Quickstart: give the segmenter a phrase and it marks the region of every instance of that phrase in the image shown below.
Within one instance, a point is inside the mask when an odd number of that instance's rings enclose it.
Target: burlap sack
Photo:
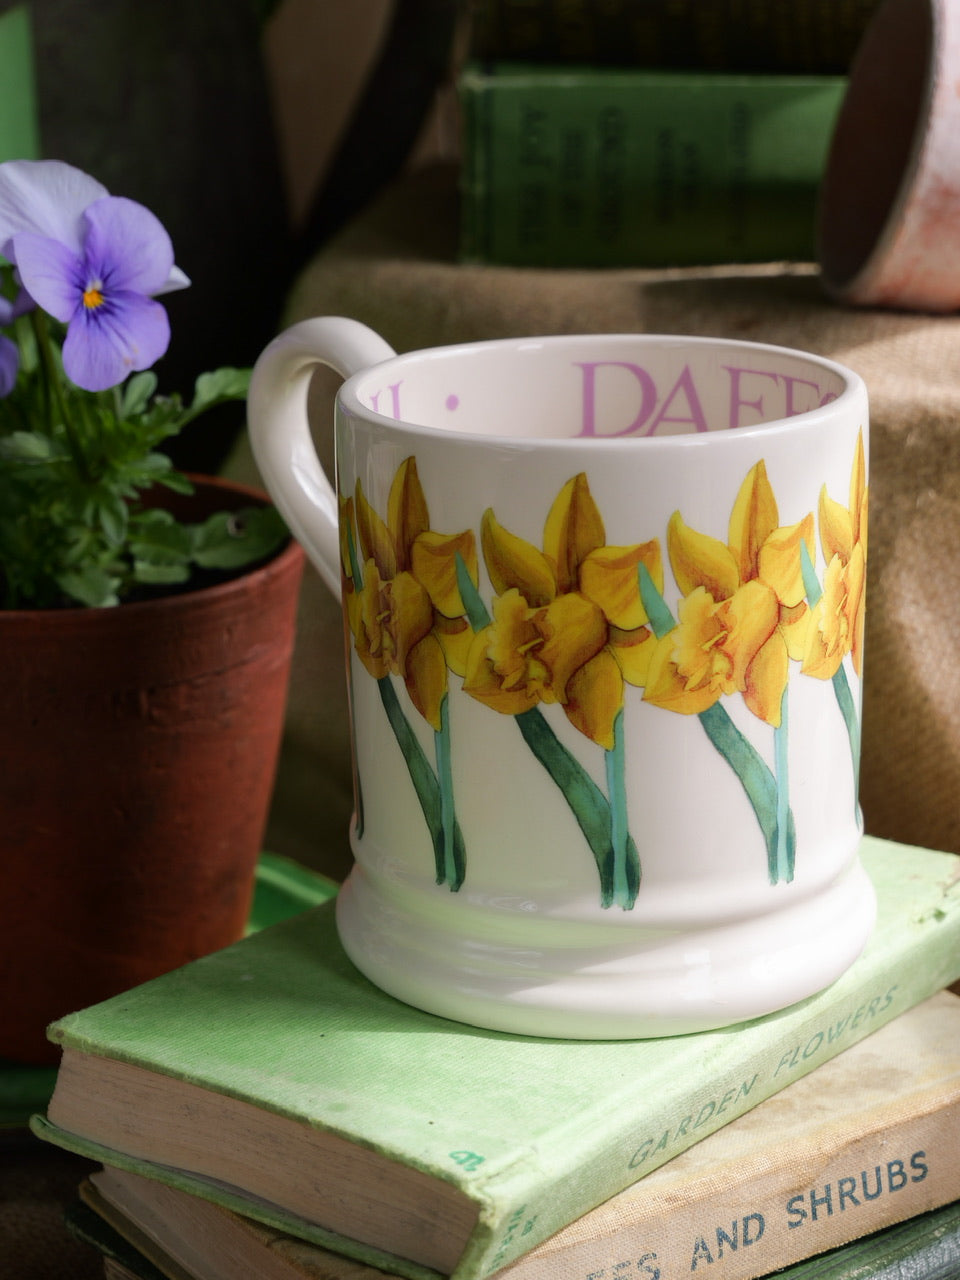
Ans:
[[[862,790],[867,830],[880,836],[960,853],[960,317],[848,310],[826,300],[812,265],[661,271],[568,272],[458,266],[455,261],[456,192],[449,170],[418,174],[388,192],[306,269],[291,293],[287,321],[325,313],[351,316],[375,328],[399,351],[440,344],[522,334],[637,331],[726,336],[783,344],[835,358],[861,373],[870,391],[872,429],[871,499]],[[336,875],[349,865],[346,836],[351,801],[341,630],[337,607],[313,574],[304,589],[285,750],[269,836],[274,846]],[[330,428],[335,379],[317,375],[312,414],[321,457],[331,462]],[[250,477],[251,461],[238,455],[230,470]]]

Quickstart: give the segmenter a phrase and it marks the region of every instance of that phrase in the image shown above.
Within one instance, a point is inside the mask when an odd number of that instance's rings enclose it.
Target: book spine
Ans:
[[[538,62],[548,61],[604,65],[628,65],[660,68],[829,74],[847,72],[858,42],[879,0],[794,0],[776,5],[764,0],[608,0],[601,5],[592,0],[474,0],[472,8],[471,47],[477,57]]]
[[[947,858],[942,903],[934,910],[923,910],[877,950],[868,949],[860,963],[820,995],[777,1017],[737,1027],[736,1037],[717,1045],[712,1072],[701,1073],[694,1088],[682,1071],[667,1080],[650,1082],[650,1094],[659,1104],[646,1113],[642,1125],[625,1117],[619,1128],[617,1141],[590,1145],[587,1138],[569,1144],[566,1169],[531,1196],[521,1176],[516,1186],[504,1185],[496,1222],[476,1233],[454,1273],[455,1280],[472,1280],[499,1270],[582,1215],[773,1095],[955,981],[960,963],[960,921],[955,888],[947,890],[954,860]],[[610,1127],[598,1117],[597,1132],[610,1133]],[[898,846],[889,846],[894,857]]]
[[[5,9],[0,18],[0,83],[3,87],[3,98],[0,107],[0,161],[39,157],[39,123],[35,84],[33,36],[29,5],[17,4]]]
[[[960,1274],[960,1202],[927,1213],[823,1255],[807,1260],[778,1274],[777,1280],[955,1280]]]
[[[486,70],[472,64],[460,76],[463,134],[461,257],[467,262],[550,267],[611,267],[681,265],[813,258],[816,202],[832,131],[845,86],[844,77],[739,76],[607,71],[573,72],[499,64]]]
[[[752,1280],[946,1204],[956,1195],[960,1177],[960,1083],[947,1107],[933,1104],[925,1114],[896,1122],[887,1110],[876,1116],[870,1130],[837,1146],[821,1134],[793,1146],[788,1159],[776,1168],[756,1168],[745,1180],[738,1168],[714,1171],[692,1197],[681,1182],[674,1197],[667,1182],[654,1195],[639,1198],[637,1218],[630,1221],[630,1201],[620,1202],[605,1235],[551,1248],[551,1241],[503,1272],[503,1280],[618,1280],[625,1275],[671,1277],[706,1271],[714,1280]]]

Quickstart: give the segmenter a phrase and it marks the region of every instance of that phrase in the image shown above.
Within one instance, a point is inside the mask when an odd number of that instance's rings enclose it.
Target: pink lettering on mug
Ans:
[[[709,429],[689,365],[685,365],[683,370],[662,405],[645,434],[649,436],[655,434],[660,424],[665,422],[691,425],[696,432],[705,432]],[[668,416],[667,411],[672,405],[675,398],[681,391],[684,395],[688,412],[686,416]]]
[[[637,434],[654,435],[662,424],[667,423],[688,425],[698,432],[706,432],[709,428],[690,367],[686,365],[658,407],[659,392],[652,376],[641,366],[626,361],[607,361],[603,362],[577,362],[583,373],[583,406],[581,436],[599,436],[611,438]],[[621,368],[627,370],[636,379],[640,397],[639,407],[633,420],[628,426],[617,431],[598,431],[598,419],[604,416],[597,408],[597,371],[602,368]],[[672,408],[679,410],[685,407],[686,412],[671,413]]]
[[[781,372],[724,366],[730,380],[729,414],[728,427],[735,428],[742,426],[740,410],[744,408],[753,409],[757,414],[760,423],[798,415],[824,405],[837,398],[834,392],[823,393],[818,383]],[[745,376],[768,379],[779,389],[782,383],[783,395],[773,402],[764,394],[773,390],[767,385],[744,386],[741,379]],[[758,393],[758,399],[748,399],[748,395]],[[812,391],[812,396],[803,392],[802,387]]]
[[[607,438],[630,435],[638,432],[656,408],[657,392],[652,378],[646,370],[632,362],[620,361],[595,361],[591,362],[575,362],[583,373],[582,423],[579,436],[592,437],[602,435]],[[597,429],[596,390],[596,380],[597,370],[602,368],[619,368],[627,370],[636,378],[640,396],[639,408],[632,422],[625,428],[618,431],[600,433]]]
[[[384,388],[379,389],[371,395],[370,402],[372,409],[376,412],[391,417],[395,420],[399,420],[401,415],[399,394],[401,381]],[[380,398],[384,391],[390,392],[390,410],[380,407]]]

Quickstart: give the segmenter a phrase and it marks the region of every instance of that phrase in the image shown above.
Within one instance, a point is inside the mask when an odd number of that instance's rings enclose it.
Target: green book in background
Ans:
[[[374,988],[350,965],[337,940],[332,901],[113,999],[61,1020],[51,1030],[65,1052],[47,1117],[32,1121],[36,1134],[101,1162],[164,1181],[277,1228],[401,1274],[449,1273],[466,1280],[496,1271],[596,1205],[960,977],[960,858],[866,838],[861,853],[880,900],[877,926],[861,959],[827,990],[779,1013],[722,1031],[645,1041],[595,1042],[546,1040],[477,1030],[412,1009]]]
[[[790,73],[843,73],[848,69],[858,43],[880,0],[794,0],[778,3],[760,0],[583,0],[471,0],[470,47],[476,57],[535,62],[567,62],[640,67]]]
[[[461,256],[467,262],[549,267],[632,267],[813,259],[817,197],[835,121],[846,88],[846,77],[724,74],[550,67],[497,63],[467,66],[458,81],[463,120],[461,183]]]
[[[0,162],[12,159],[31,159],[39,156],[39,132],[35,89],[32,36],[29,9],[26,4],[17,4],[0,14]]]
[[[248,933],[256,932],[331,898],[339,888],[334,881],[289,859],[269,853],[263,853],[258,861],[254,899],[248,924]],[[15,1131],[25,1127],[33,1113],[46,1107],[53,1090],[57,1073],[55,1067],[33,1067],[0,1060],[0,1135],[7,1130]]]

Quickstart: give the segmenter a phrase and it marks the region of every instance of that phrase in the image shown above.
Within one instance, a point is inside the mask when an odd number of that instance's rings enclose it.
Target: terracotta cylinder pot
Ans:
[[[230,943],[242,935],[247,919],[281,737],[303,554],[292,542],[266,564],[218,585],[115,608],[0,612],[0,893],[5,919],[0,935],[0,1057],[37,1064],[56,1061],[57,1052],[44,1038],[46,1023]],[[186,519],[263,500],[263,495],[240,486],[202,481]]]

